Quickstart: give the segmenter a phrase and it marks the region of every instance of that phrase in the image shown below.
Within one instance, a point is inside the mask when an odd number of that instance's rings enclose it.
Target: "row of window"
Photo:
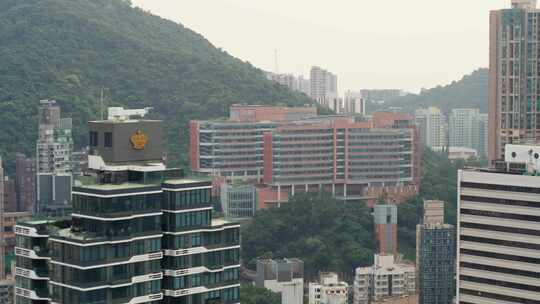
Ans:
[[[78,218],[73,218],[73,229],[89,233],[93,233],[97,236],[118,237],[132,236],[138,234],[152,233],[161,231],[161,218],[160,214],[155,216],[149,216],[127,220],[120,220],[112,222]]]
[[[239,242],[239,229],[227,229],[223,231],[208,232],[188,234],[184,235],[165,235],[163,239],[163,248],[168,249],[183,249],[202,246],[229,245],[237,245]]]
[[[144,195],[137,195],[121,197],[107,198],[100,198],[83,195],[73,195],[73,209],[75,213],[90,215],[96,215],[109,216],[114,213],[131,213],[135,214],[140,213],[146,213],[158,211],[161,209],[162,194],[148,194]]]
[[[211,224],[211,210],[204,210],[200,211],[196,211],[180,213],[163,213],[163,229],[167,231],[182,231],[187,229],[209,227]]]
[[[85,264],[99,262],[109,261],[117,259],[127,258],[133,256],[146,254],[161,251],[161,239],[159,238],[152,239],[138,240],[131,242],[104,245],[90,246],[79,246],[57,242],[51,242],[50,246],[52,250],[52,255],[56,260],[60,260],[64,262]]]
[[[89,134],[90,146],[95,147],[99,146],[99,133],[95,131],[90,131]],[[104,132],[103,135],[104,147],[109,147],[109,148],[113,146],[113,136],[112,132]]]
[[[211,200],[211,189],[199,189],[195,190],[174,192],[164,192],[165,199],[163,205],[163,209],[170,210],[176,210],[185,208],[190,207],[202,206],[210,204]]]
[[[132,277],[161,272],[161,260],[152,260],[143,262],[118,265],[84,270],[55,264],[51,264],[51,279],[56,282],[83,287],[95,286],[99,286],[108,284],[112,284],[116,282],[130,280]]]
[[[171,256],[164,256],[162,264],[163,268],[167,269],[176,270],[197,267],[204,266],[208,268],[220,268],[224,266],[240,264],[240,253],[239,249],[229,249],[199,254],[195,254],[187,256],[179,256],[175,257]]]
[[[226,284],[227,282],[236,281],[239,279],[239,268],[235,268],[213,273],[210,272],[185,276],[175,277],[170,277],[166,276],[163,282],[163,288],[166,289],[173,290],[191,288],[202,286],[205,286],[221,284]]]
[[[63,287],[52,285],[52,301],[58,303],[83,304],[91,303],[96,304],[101,304],[110,303],[113,301],[118,302],[123,299],[128,299],[153,294],[161,293],[161,280],[156,280],[154,281],[140,283],[125,287],[106,289],[100,289],[92,291],[87,291],[85,292]],[[129,301],[121,301],[123,302],[130,302]]]

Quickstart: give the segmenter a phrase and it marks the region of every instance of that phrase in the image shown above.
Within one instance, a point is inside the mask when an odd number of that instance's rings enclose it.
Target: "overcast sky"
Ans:
[[[346,89],[375,88],[398,88],[413,90],[449,83],[478,68],[488,66],[489,10],[509,7],[511,0],[335,0],[331,1],[315,0],[131,0],[134,4],[163,17],[176,21],[205,36],[210,42],[237,57],[265,70],[276,71],[275,51],[278,50],[278,72],[308,75],[311,65],[318,65],[337,74],[341,93]]]

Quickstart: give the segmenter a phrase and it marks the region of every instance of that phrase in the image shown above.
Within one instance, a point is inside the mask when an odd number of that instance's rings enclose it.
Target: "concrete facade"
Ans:
[[[309,304],[347,304],[348,302],[349,287],[347,283],[339,280],[338,275],[334,273],[327,272],[323,272],[319,274],[319,282],[309,283]]]
[[[421,142],[426,146],[435,151],[444,149],[447,145],[447,126],[446,118],[439,108],[435,107],[428,107],[430,108],[417,109],[415,112],[415,121],[420,133]]]
[[[491,169],[461,170],[458,174],[458,214],[457,303],[540,303],[539,279],[540,273],[540,210],[540,176],[538,176],[538,164],[534,165],[535,160],[533,162],[518,169],[509,163]],[[529,171],[525,170],[526,167],[537,169]],[[529,151],[530,147],[524,147],[525,151]]]
[[[375,238],[377,243],[378,254],[383,255],[392,255],[397,256],[397,218],[398,220],[397,211],[397,206],[393,204],[379,204],[374,206],[373,210]]]
[[[353,304],[366,304],[384,300],[385,299],[413,295],[416,293],[416,270],[414,265],[404,264],[397,262],[392,254],[384,256],[376,255],[374,259],[375,263],[372,267],[367,267],[357,268],[355,272],[354,287],[354,297]]]
[[[281,293],[281,303],[286,304],[303,304],[304,292],[304,281],[303,277],[304,271],[304,265],[302,261],[297,259],[284,259],[280,260],[262,259],[257,261],[257,273],[255,281],[255,285],[262,288],[265,288],[277,293]]]

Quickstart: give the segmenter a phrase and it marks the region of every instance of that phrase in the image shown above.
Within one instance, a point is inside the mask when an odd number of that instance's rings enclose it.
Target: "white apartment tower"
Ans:
[[[357,268],[355,272],[354,287],[354,304],[366,304],[385,299],[401,297],[415,294],[416,290],[416,270],[414,265],[404,264],[396,262],[393,255],[389,255],[383,256],[379,255],[375,255],[375,262],[373,266],[369,267]]]
[[[317,66],[313,66],[310,73],[311,90],[310,88],[311,97],[316,100],[319,100],[329,98],[337,98],[338,94],[337,83],[337,76]]]
[[[441,150],[447,146],[447,125],[446,118],[439,108],[435,107],[429,107],[415,110],[415,120],[420,132],[420,137],[423,144],[435,151]]]
[[[337,274],[328,272],[324,272],[319,274],[319,282],[309,284],[309,304],[348,304],[348,283],[339,281]]]
[[[485,303],[502,304],[525,303],[540,303],[540,146],[505,145],[505,162],[499,162],[491,169],[461,170],[458,174],[458,200],[457,303]]]

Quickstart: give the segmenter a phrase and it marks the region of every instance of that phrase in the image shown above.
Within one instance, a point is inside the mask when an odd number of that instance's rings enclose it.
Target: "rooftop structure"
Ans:
[[[257,260],[257,275],[255,281],[255,285],[259,287],[266,288],[277,293],[281,293],[281,303],[294,304],[302,304],[303,300],[304,278],[303,280],[304,270],[304,262],[298,259],[282,259],[278,260],[266,259]]]
[[[415,294],[416,290],[416,270],[414,265],[400,263],[393,255],[375,255],[374,259],[375,263],[372,267],[365,267],[357,268],[355,272],[354,289],[354,304],[365,304],[383,300],[384,299],[398,297]]]
[[[319,282],[309,283],[309,304],[348,304],[348,291],[349,287],[346,282],[339,281],[337,273],[325,272],[321,272],[319,275]]]

